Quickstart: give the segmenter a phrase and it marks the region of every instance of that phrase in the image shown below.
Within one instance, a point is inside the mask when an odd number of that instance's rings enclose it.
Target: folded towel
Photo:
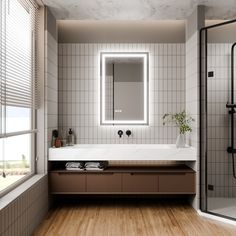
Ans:
[[[104,161],[99,161],[97,162],[86,162],[84,166],[86,170],[101,170],[105,169],[108,165],[108,162]]]
[[[78,171],[85,170],[91,171],[89,170],[103,170],[108,166],[108,162],[104,161],[92,161],[84,163],[84,162],[79,161],[77,162],[67,162],[65,166],[66,168],[66,170],[74,170]]]
[[[85,167],[96,168],[97,168],[101,165],[100,164],[99,162],[86,162],[85,165]]]
[[[67,170],[80,169],[84,169],[84,163],[82,162],[67,162],[65,166]]]

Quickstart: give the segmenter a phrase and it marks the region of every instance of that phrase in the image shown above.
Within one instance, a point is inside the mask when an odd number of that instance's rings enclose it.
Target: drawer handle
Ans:
[[[165,173],[153,172],[155,173],[151,172],[139,172],[141,173],[135,172],[137,173],[133,172],[128,173],[131,175],[175,175],[173,176],[178,175],[185,175],[188,173]]]
[[[79,174],[83,174],[83,172],[59,172],[56,174],[61,175],[68,175]]]
[[[149,175],[158,174],[156,173],[151,173],[145,172],[141,173],[143,172],[137,173],[139,172],[135,173],[132,172],[128,174],[133,175]]]
[[[172,176],[179,175],[186,175],[188,173],[173,173],[169,172],[171,173],[160,173],[157,175],[171,175],[169,176],[174,175]]]
[[[89,174],[93,174],[106,175],[114,175],[114,172],[105,172],[99,171],[101,172],[85,172],[83,173]]]

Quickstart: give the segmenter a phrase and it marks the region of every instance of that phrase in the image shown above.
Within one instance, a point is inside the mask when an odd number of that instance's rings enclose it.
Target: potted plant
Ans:
[[[163,118],[163,125],[165,125],[168,123],[174,123],[179,129],[179,134],[177,138],[176,144],[177,148],[184,147],[185,147],[185,134],[192,131],[191,124],[194,120],[191,116],[187,115],[185,110],[182,111],[182,112],[171,114],[164,114]]]

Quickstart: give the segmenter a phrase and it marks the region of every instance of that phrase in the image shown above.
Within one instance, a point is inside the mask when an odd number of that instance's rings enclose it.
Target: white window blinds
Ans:
[[[1,14],[0,25],[0,47],[1,51],[0,62],[0,105],[5,106],[24,107],[33,109],[38,107],[37,94],[37,81],[35,57],[35,44],[37,24],[36,17],[37,19],[37,6],[33,1],[27,0],[1,0],[0,7]]]

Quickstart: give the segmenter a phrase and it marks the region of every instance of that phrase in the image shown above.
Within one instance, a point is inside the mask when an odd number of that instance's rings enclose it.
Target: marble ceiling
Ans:
[[[193,10],[196,5],[206,5],[206,19],[231,19],[236,18],[236,0],[43,0],[44,4],[48,6],[57,19],[86,20],[167,20],[165,19],[174,20],[172,19],[182,20],[186,18]]]

